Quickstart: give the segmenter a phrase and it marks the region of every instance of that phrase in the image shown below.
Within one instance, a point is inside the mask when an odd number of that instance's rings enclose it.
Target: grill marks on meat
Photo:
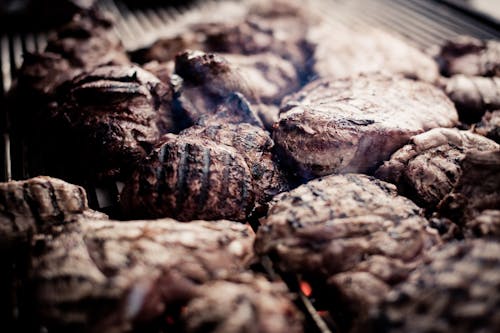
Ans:
[[[496,242],[480,240],[450,243],[440,250],[432,253],[433,262],[414,271],[406,282],[399,286],[389,295],[384,303],[372,316],[372,320],[359,328],[356,332],[452,332],[493,332],[497,330],[500,324],[500,318],[498,314],[498,308],[500,304],[500,296],[498,292],[500,285],[500,245]]]
[[[347,307],[351,313],[352,319],[366,315],[370,308],[377,305],[394,284],[405,279],[409,272],[427,257],[427,252],[440,242],[438,234],[429,228],[427,220],[419,215],[419,208],[409,200],[396,194],[396,188],[392,185],[363,175],[349,174],[328,176],[311,181],[291,191],[278,195],[273,201],[266,218],[261,221],[262,225],[258,232],[255,247],[257,254],[273,256],[284,271],[300,273],[327,281],[335,297],[329,297],[328,301],[334,312]]]
[[[290,96],[284,101],[277,126],[274,132],[274,140],[284,156],[297,166],[299,175],[305,179],[339,172],[369,172],[407,142],[411,136],[435,127],[451,127],[457,123],[457,114],[452,104],[444,94],[436,88],[428,84],[400,78],[392,78],[381,75],[359,76],[355,79],[331,80],[325,79],[312,82],[295,94]]]
[[[109,331],[118,332],[129,331],[134,324],[155,319],[172,311],[195,296],[197,286],[220,275],[233,274],[245,268],[252,256],[253,235],[247,226],[224,221],[212,222],[197,221],[187,224],[166,220],[122,222],[95,220],[82,220],[79,224],[74,224],[56,234],[38,236],[37,251],[33,257],[31,274],[35,289],[35,294],[39,312],[40,324],[50,329],[61,330],[70,328],[75,331]]]
[[[388,33],[374,29],[359,31],[355,31],[340,27],[335,27],[336,32],[332,34],[332,27],[328,24],[323,24],[309,31],[308,41],[314,46],[314,73],[320,77],[341,78],[355,77],[359,75],[384,71],[395,74],[432,83],[436,81],[439,75],[438,68],[434,60],[426,54]]]
[[[229,124],[211,123],[208,119],[204,126],[194,126],[177,135],[166,135],[150,156],[135,172],[122,193],[122,207],[133,216],[150,217],[160,217],[167,216],[186,221],[196,218],[209,220],[222,218],[243,221],[256,205],[265,203],[271,197],[287,188],[287,183],[272,158],[271,151],[273,142],[265,131],[257,127],[246,124],[233,125]]]
[[[183,317],[186,327],[186,333],[214,333],[237,332],[260,333],[277,333],[286,332],[295,333],[302,332],[302,316],[293,305],[291,298],[287,293],[286,286],[282,283],[271,283],[261,276],[255,276],[251,274],[242,274],[232,278],[206,283],[199,289],[200,295],[188,304]]]
[[[422,206],[426,207],[429,211],[433,211],[443,198],[453,190],[461,178],[465,176],[463,162],[467,154],[473,151],[491,152],[500,150],[500,146],[491,140],[467,131],[460,131],[456,129],[450,129],[438,128],[413,137],[409,144],[405,146],[392,155],[391,159],[383,164],[375,173],[376,177],[396,184],[401,193],[409,197]],[[482,177],[475,180],[479,186],[483,181]]]
[[[441,71],[444,75],[451,76],[457,74],[463,74],[469,76],[500,76],[500,43],[494,40],[484,41],[467,36],[461,36],[444,44],[436,58],[440,66]]]
[[[175,130],[170,104],[172,99],[172,92],[153,75],[135,66],[105,66],[89,72],[74,79],[60,91],[60,104],[52,109],[50,118],[46,120],[46,128],[51,135],[54,153],[54,164],[58,163],[60,168],[53,171],[71,176],[84,175],[91,178],[124,177],[132,165],[138,160],[146,156],[153,144],[163,133]],[[65,151],[62,157],[59,151]]]

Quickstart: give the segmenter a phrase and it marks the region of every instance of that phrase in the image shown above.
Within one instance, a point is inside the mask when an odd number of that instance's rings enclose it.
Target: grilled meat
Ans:
[[[457,115],[453,105],[443,93],[429,84],[400,78],[392,78],[382,75],[372,75],[349,79],[333,80],[325,79],[312,82],[297,93],[285,99],[280,112],[279,121],[274,132],[274,139],[282,154],[297,166],[299,175],[305,179],[339,172],[369,172],[389,157],[396,150],[405,144],[411,136],[436,127],[451,127],[457,123]]]
[[[354,31],[337,26],[333,34],[331,24],[323,24],[311,30],[308,39],[314,47],[314,73],[320,77],[341,78],[355,77],[361,74],[373,73],[383,71],[404,76],[408,78],[421,80],[432,83],[436,81],[439,76],[438,67],[432,58],[419,50],[386,32],[374,29],[359,31]]]
[[[449,98],[454,102],[460,117],[460,120],[467,123],[478,122],[486,111],[492,111],[500,108],[500,77],[469,77],[462,75],[456,75],[444,81],[444,89]]]
[[[183,315],[187,333],[224,333],[228,332],[237,333],[296,333],[303,332],[302,325],[302,317],[291,301],[291,297],[287,293],[286,285],[277,282],[271,283],[261,276],[256,276],[248,273],[227,279],[210,282],[205,284],[199,289],[200,295],[192,300],[188,305]]]
[[[50,144],[43,145],[40,149],[49,151],[51,160],[47,157],[52,173],[66,175],[71,178],[83,177],[93,179],[100,179],[110,177],[124,178],[131,166],[149,153],[153,144],[162,134],[176,129],[170,107],[172,96],[171,90],[150,73],[136,66],[104,66],[91,71],[76,78],[62,88],[59,93],[60,99],[58,106],[52,109],[50,116],[45,121],[45,128]]]
[[[461,36],[453,40],[449,41],[441,47],[441,49],[436,58],[440,66],[441,71],[444,75],[451,76],[457,74],[463,74],[469,76],[500,76],[500,42],[492,40],[488,41],[484,41],[473,38],[469,36]]]
[[[500,295],[498,291],[500,287],[500,243],[482,240],[461,242],[453,242],[438,251],[432,253],[432,262],[414,271],[406,282],[390,293],[381,307],[375,311],[370,321],[360,327],[356,332],[413,332],[417,333],[430,332],[496,332],[500,326],[500,318],[498,310],[500,305]]]
[[[473,127],[473,132],[484,136],[500,144],[500,109],[492,112],[486,112],[481,121]]]
[[[261,220],[262,224],[257,234],[255,249],[258,254],[272,256],[284,271],[300,273],[323,281],[327,280],[333,295],[327,299],[335,316],[343,309],[349,309],[349,319],[355,319],[367,314],[371,307],[377,305],[395,283],[402,281],[417,264],[427,257],[427,252],[440,241],[436,231],[429,228],[427,220],[420,216],[420,209],[409,200],[397,195],[395,186],[364,175],[354,174],[328,176],[313,180],[291,191],[280,194],[273,201],[266,218]]]
[[[391,159],[383,164],[375,173],[376,177],[397,185],[399,191],[430,211],[434,210],[441,200],[453,190],[461,178],[465,176],[463,163],[467,154],[473,151],[500,151],[500,145],[486,138],[470,132],[453,129],[438,128],[413,137],[409,144],[405,146],[392,155]],[[481,186],[481,182],[477,182],[478,186]]]

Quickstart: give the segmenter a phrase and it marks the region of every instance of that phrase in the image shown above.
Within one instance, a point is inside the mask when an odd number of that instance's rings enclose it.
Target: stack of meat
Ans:
[[[33,161],[31,171],[61,178],[40,177],[0,185],[0,243],[16,253],[17,299],[34,305],[21,307],[22,313],[33,318],[23,329],[56,331],[301,332],[307,329],[285,284],[255,272],[256,263],[271,258],[279,272],[295,274],[312,287],[312,296],[341,332],[380,332],[493,331],[499,327],[500,249],[500,146],[498,142],[500,43],[461,38],[442,47],[435,59],[388,33],[376,30],[354,31],[346,27],[332,33],[332,26],[306,9],[299,1],[239,1],[242,16],[225,20],[191,23],[144,49],[126,52],[112,31],[112,21],[93,10],[77,16],[50,41],[44,53],[27,55],[12,96],[20,110],[15,120]],[[84,189],[64,181],[80,184],[126,183],[118,197],[119,214],[112,219],[88,207]]]

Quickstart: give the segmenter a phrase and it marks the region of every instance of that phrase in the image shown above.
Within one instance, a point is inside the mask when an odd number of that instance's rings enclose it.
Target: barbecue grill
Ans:
[[[421,49],[429,50],[447,40],[460,35],[468,35],[482,39],[500,39],[500,21],[492,15],[477,10],[462,1],[440,0],[307,0],[307,5],[315,12],[325,17],[333,28],[345,26],[358,30],[368,27],[377,27],[394,33]],[[179,24],[195,22],[202,16],[227,17],[228,13],[216,10],[222,1],[213,0],[173,6],[151,6],[147,8],[131,8],[119,0],[103,0],[98,3],[100,9],[113,15],[116,19],[115,30],[127,50],[133,50],[146,46],[159,37],[174,34]],[[0,122],[1,130],[0,155],[2,159],[0,175],[2,181],[32,177],[25,166],[25,148],[22,142],[12,135],[13,131],[9,120],[12,113],[17,110],[7,108],[6,96],[16,77],[16,73],[23,60],[23,53],[27,52],[42,51],[46,45],[50,30],[24,30],[20,32],[0,32],[0,63],[1,67],[0,94]],[[301,284],[299,277],[282,274],[274,269],[271,260],[265,259],[261,267],[270,275],[279,274],[287,283],[291,290],[297,293],[299,306],[306,315],[310,330],[324,333],[337,331],[335,324],[310,297],[311,292],[307,284]],[[111,184],[105,188],[95,188],[89,185],[88,190],[90,204],[103,210],[111,208],[122,184]],[[230,15],[238,15],[237,6]],[[234,1],[226,0],[229,6]]]

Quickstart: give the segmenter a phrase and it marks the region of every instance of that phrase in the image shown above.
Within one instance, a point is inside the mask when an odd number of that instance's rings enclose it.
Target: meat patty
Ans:
[[[349,79],[334,80],[324,79],[312,82],[297,93],[286,98],[281,108],[279,120],[274,132],[274,140],[284,156],[296,165],[299,175],[306,179],[338,172],[370,172],[394,152],[405,144],[414,135],[436,127],[451,127],[457,123],[456,111],[449,99],[438,89],[426,83],[382,75],[372,75]]]
[[[475,133],[485,136],[490,139],[500,144],[500,110],[496,110],[492,112],[486,112],[480,122],[474,126],[473,131]]]
[[[444,75],[451,76],[457,74],[463,74],[469,76],[500,76],[500,42],[493,40],[486,41],[477,39],[469,36],[461,36],[449,41],[442,46],[440,51],[437,56],[437,60],[440,65],[441,71]]]
[[[389,294],[382,306],[373,313],[372,319],[360,327],[356,332],[413,332],[418,333],[429,332],[496,332],[500,326],[500,318],[498,310],[500,305],[500,295],[498,291],[500,287],[500,243],[482,240],[461,242],[453,242],[438,251],[432,253],[432,262],[428,265],[423,266],[413,272],[407,281],[402,284]]]
[[[320,77],[341,78],[355,77],[361,74],[373,73],[385,71],[395,74],[399,74],[412,79],[416,79],[428,82],[435,82],[439,76],[438,67],[432,58],[414,47],[386,32],[375,29],[365,29],[361,31],[350,30],[342,27],[333,27],[327,22],[311,30],[308,37],[309,42],[314,46],[313,67],[315,74]],[[334,28],[336,33],[331,33]]]
[[[291,191],[280,194],[273,201],[266,218],[261,220],[262,224],[258,231],[255,246],[256,252],[260,255],[268,255],[275,259],[281,269],[288,272],[302,273],[307,277],[327,282],[331,291],[335,296],[326,297],[335,317],[344,309],[349,309],[350,320],[366,315],[370,308],[378,304],[394,284],[405,279],[409,272],[425,258],[429,250],[440,242],[437,232],[428,227],[428,221],[420,215],[420,209],[408,199],[397,195],[396,188],[392,185],[364,175],[354,174],[333,175],[313,180]]]
[[[44,120],[44,133],[51,140],[50,144],[42,146],[43,151],[50,150],[51,156],[47,160],[55,174],[67,175],[72,178],[87,179],[124,178],[134,163],[148,154],[153,144],[162,134],[176,129],[171,111],[172,91],[150,73],[136,66],[104,66],[77,77],[59,91],[60,100],[59,105],[51,110],[51,115]]]
[[[464,173],[463,162],[467,154],[473,151],[500,151],[500,145],[486,138],[470,132],[453,129],[438,128],[415,136],[411,139],[410,143],[393,154],[390,160],[386,162],[376,171],[375,176],[383,180],[396,184],[400,192],[428,210],[433,211],[443,198],[452,191]]]
[[[183,316],[187,333],[224,333],[229,332],[240,333],[278,333],[283,332],[296,333],[303,332],[302,325],[302,316],[297,310],[291,301],[291,297],[287,293],[287,288],[283,283],[267,281],[264,277],[247,273],[238,276],[206,283],[199,289],[200,295],[192,300],[187,306]]]

